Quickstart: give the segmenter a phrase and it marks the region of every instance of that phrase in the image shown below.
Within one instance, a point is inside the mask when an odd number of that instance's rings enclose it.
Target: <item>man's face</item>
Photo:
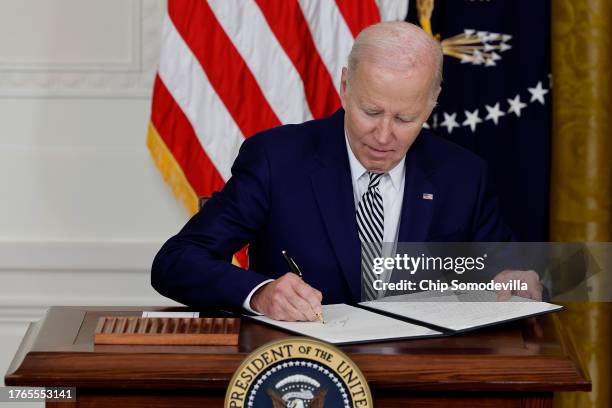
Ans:
[[[343,68],[340,95],[345,114],[345,123],[350,147],[357,158],[367,170],[377,172],[387,172],[397,165],[406,154],[433,109],[431,84],[433,73],[423,68],[416,68],[407,73],[402,73],[382,68],[370,62],[364,61],[358,64],[356,71],[352,73],[351,82],[347,89],[347,70]],[[438,97],[436,92],[433,96]]]

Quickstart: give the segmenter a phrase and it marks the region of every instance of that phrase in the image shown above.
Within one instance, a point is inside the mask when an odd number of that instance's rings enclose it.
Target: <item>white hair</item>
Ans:
[[[416,25],[406,22],[382,22],[368,27],[359,33],[348,56],[347,86],[360,61],[366,60],[373,62],[382,67],[397,71],[409,71],[417,67],[430,67],[435,72],[432,86],[434,93],[440,87],[442,80],[442,65],[443,57],[441,45],[430,35]]]

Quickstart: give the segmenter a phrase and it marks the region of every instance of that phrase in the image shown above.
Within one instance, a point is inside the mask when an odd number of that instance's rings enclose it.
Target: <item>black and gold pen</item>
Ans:
[[[286,250],[281,250],[282,254],[288,265],[291,271],[303,279],[303,275],[300,269],[293,259],[289,256]],[[324,324],[325,322],[322,313],[317,313],[316,315],[318,319],[319,320]]]

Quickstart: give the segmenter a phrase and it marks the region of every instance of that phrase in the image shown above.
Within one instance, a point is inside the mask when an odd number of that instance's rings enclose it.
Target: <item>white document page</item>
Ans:
[[[427,328],[384,316],[345,304],[333,304],[331,305],[323,305],[323,313],[325,324],[319,321],[311,322],[293,322],[277,321],[264,316],[252,316],[252,318],[290,331],[336,344],[358,342],[384,340],[401,338],[439,335],[443,333]]]
[[[142,317],[155,318],[199,318],[199,312],[172,312],[150,311],[143,311]]]
[[[359,303],[373,309],[384,311],[399,316],[405,317],[444,328],[459,331],[538,314],[560,310],[563,306],[513,296],[507,301],[496,301],[497,297],[496,292],[486,291],[473,291],[460,293],[455,292],[448,295],[442,295],[438,292],[423,292],[412,294],[386,297],[382,300]]]

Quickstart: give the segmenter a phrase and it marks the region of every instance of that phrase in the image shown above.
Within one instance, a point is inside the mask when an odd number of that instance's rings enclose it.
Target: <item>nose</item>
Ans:
[[[393,130],[392,129],[392,118],[386,117],[381,117],[377,125],[377,130],[375,140],[380,146],[384,146],[388,144],[392,139]]]

